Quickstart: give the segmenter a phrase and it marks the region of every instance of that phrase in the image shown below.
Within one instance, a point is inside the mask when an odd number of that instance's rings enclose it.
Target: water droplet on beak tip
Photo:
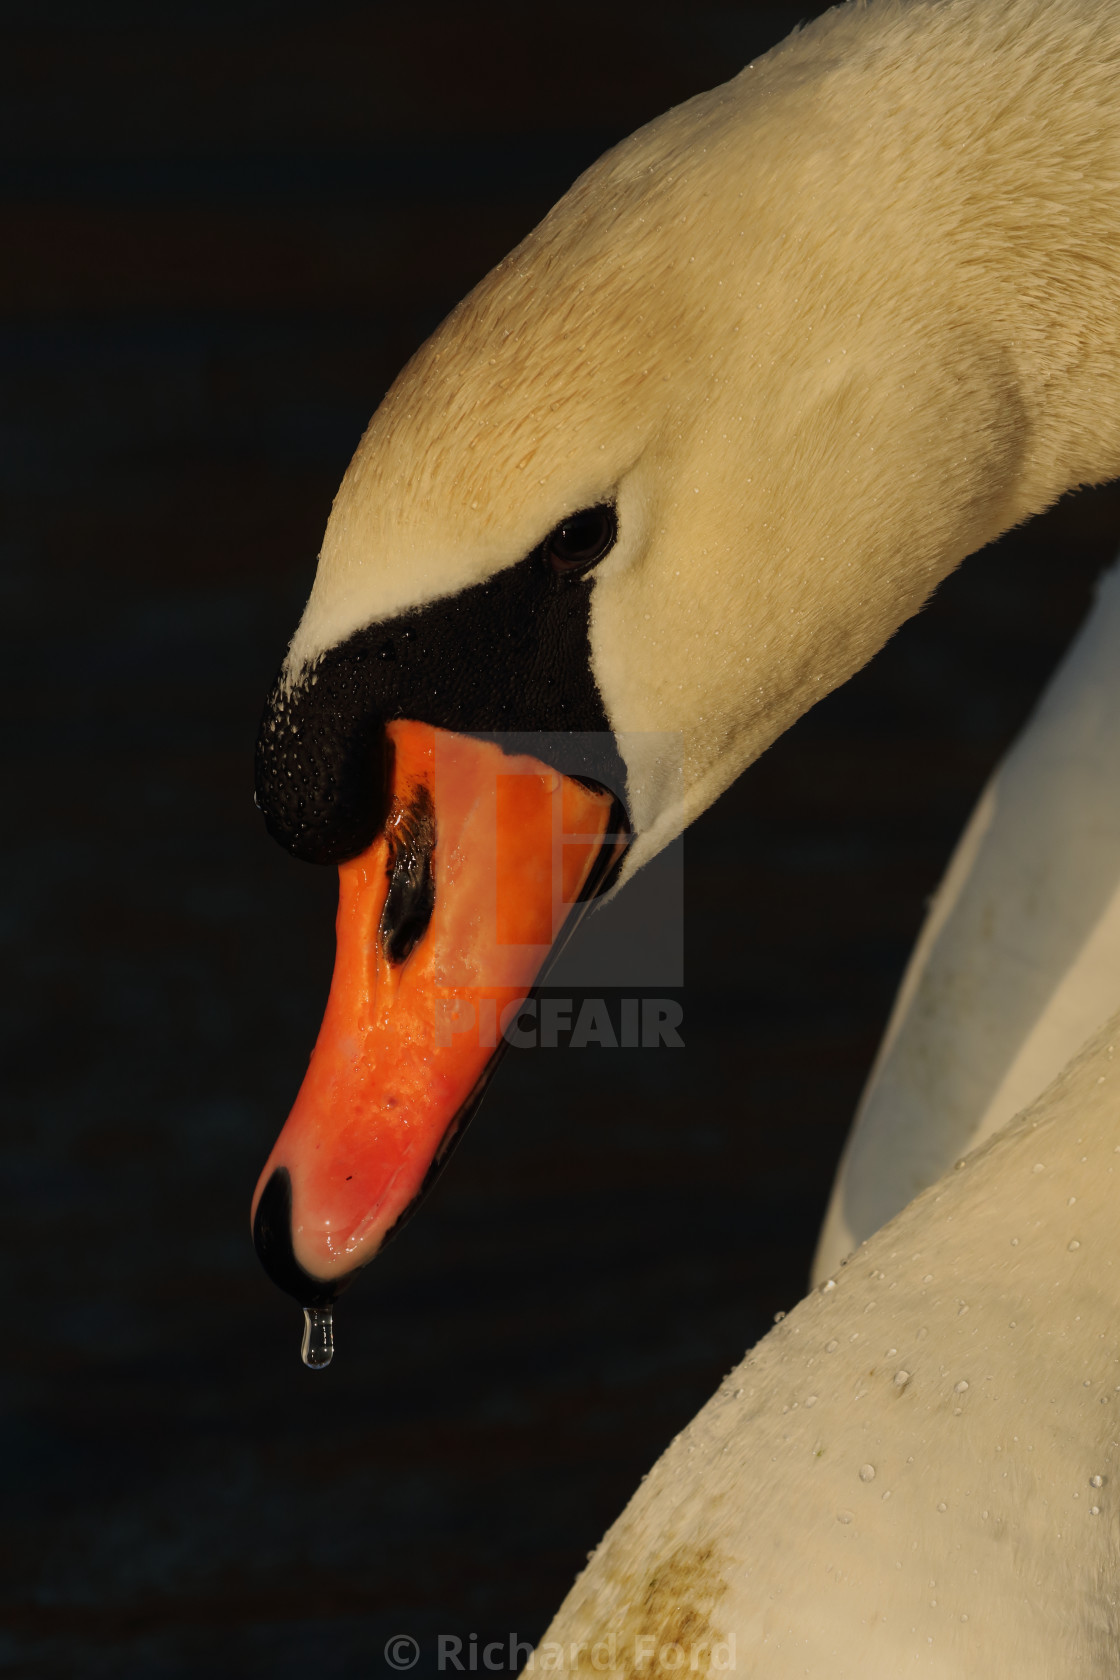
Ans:
[[[312,1308],[304,1308],[304,1328],[301,1347],[301,1355],[304,1365],[313,1370],[325,1369],[331,1362],[334,1354],[333,1331],[333,1314],[330,1308]]]

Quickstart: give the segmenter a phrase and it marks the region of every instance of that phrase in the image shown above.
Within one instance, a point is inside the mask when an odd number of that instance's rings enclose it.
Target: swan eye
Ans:
[[[572,514],[552,531],[543,545],[543,553],[556,574],[565,575],[584,572],[601,560],[613,546],[617,538],[617,516],[613,506],[604,504]]]

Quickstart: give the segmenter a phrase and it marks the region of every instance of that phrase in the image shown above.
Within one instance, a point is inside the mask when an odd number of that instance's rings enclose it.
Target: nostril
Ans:
[[[386,831],[389,844],[388,872],[389,885],[379,925],[383,948],[390,963],[400,965],[409,957],[428,929],[434,908],[436,891],[433,858],[436,835],[436,823],[430,795],[425,786],[418,786],[407,806],[390,816]]]

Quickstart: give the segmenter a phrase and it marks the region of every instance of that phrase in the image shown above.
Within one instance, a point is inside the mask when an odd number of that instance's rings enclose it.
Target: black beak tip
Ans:
[[[292,1196],[291,1179],[287,1168],[279,1167],[274,1170],[261,1195],[253,1222],[253,1242],[262,1265],[274,1284],[305,1308],[322,1308],[330,1306],[351,1280],[353,1273],[330,1280],[317,1279],[303,1269],[294,1255],[291,1232]]]

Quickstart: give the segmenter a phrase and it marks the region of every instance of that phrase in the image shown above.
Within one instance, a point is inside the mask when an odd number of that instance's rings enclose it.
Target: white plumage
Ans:
[[[287,662],[293,690],[349,634],[512,567],[573,510],[613,502],[619,541],[595,573],[590,622],[591,670],[626,757],[636,868],[710,803],[791,721],[860,666],[964,556],[1074,486],[1120,473],[1120,12],[1113,0],[874,0],[832,12],[725,85],[670,112],[604,157],[417,353],[374,418],[336,500],[313,593]],[[769,1680],[891,1680],[911,1672],[954,1680],[1114,1680],[1120,1669],[1117,1505],[1120,1109],[1115,1025],[1105,1029],[1038,1103],[870,1239],[825,1293],[812,1295],[762,1342],[652,1472],[578,1582],[535,1659],[537,1670],[628,1675],[734,1670]],[[999,1121],[1114,1007],[1116,783],[1108,778],[1120,646],[1114,582],[1079,653],[997,781],[942,908],[849,1157],[829,1258]],[[933,1026],[927,1005],[948,965],[976,975],[980,998]],[[1013,934],[984,956],[983,882],[994,881]],[[1056,707],[1085,722],[1076,764],[1051,729]],[[663,775],[657,739],[683,742],[684,784]],[[923,1046],[940,1061],[923,1103],[912,1099]],[[1032,882],[1069,891],[1063,905],[1031,905]]]

